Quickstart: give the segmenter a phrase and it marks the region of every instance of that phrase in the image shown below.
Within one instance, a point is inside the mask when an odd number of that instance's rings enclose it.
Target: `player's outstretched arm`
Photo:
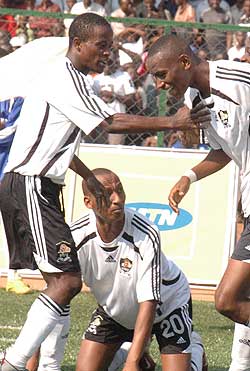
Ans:
[[[203,128],[209,124],[211,120],[210,111],[208,108],[201,104],[195,111],[191,110],[186,106],[181,107],[174,115],[168,117],[164,116],[160,117],[152,117],[136,115],[132,115],[121,113],[117,113],[102,122],[104,129],[111,133],[141,133],[147,131],[155,132],[159,131],[163,131],[167,129],[175,129],[188,130],[192,129]]]
[[[171,190],[168,197],[169,204],[173,210],[177,213],[179,212],[178,206],[181,201],[188,191],[191,183],[195,181],[199,180],[212,174],[220,170],[228,164],[231,160],[231,158],[227,156],[223,150],[211,150],[203,161],[202,161],[197,165],[183,174],[183,175],[180,179],[174,186]]]
[[[146,301],[139,304],[139,309],[136,322],[134,331],[134,335],[131,347],[129,351],[127,359],[123,369],[123,371],[140,371],[139,363],[149,339],[150,339],[153,322],[155,317],[155,313],[157,302],[152,300],[153,301]]]
[[[97,206],[101,210],[104,205],[108,206],[110,201],[109,200],[109,196],[105,188],[96,178],[90,169],[75,155],[74,155],[73,159],[69,167],[72,170],[80,176],[87,182],[88,188],[95,197],[96,198]]]

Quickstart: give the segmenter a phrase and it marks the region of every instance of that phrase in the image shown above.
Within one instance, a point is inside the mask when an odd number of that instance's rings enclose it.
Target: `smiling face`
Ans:
[[[126,196],[121,182],[117,175],[110,171],[109,172],[97,175],[95,175],[99,182],[104,186],[108,193],[109,197],[110,205],[107,207],[103,207],[101,211],[97,207],[96,200],[94,196],[83,187],[85,195],[84,196],[84,202],[87,208],[92,209],[98,219],[105,223],[111,224],[110,223],[122,221],[124,218],[124,208]]]
[[[170,56],[172,57],[166,57],[163,52],[158,52],[147,59],[146,64],[147,70],[153,75],[156,85],[157,89],[161,89],[166,90],[168,95],[168,99],[173,102],[176,100],[177,101],[182,98],[190,83],[191,77],[190,68],[191,70],[191,60],[188,55],[182,54],[178,57]]]
[[[105,26],[101,25],[93,28],[93,31],[87,41],[82,41],[76,37],[73,42],[74,48],[74,63],[76,68],[85,73],[88,73],[90,70],[98,73],[102,73],[106,65],[110,55],[110,50],[112,45],[113,39],[113,33],[111,28],[109,25]]]

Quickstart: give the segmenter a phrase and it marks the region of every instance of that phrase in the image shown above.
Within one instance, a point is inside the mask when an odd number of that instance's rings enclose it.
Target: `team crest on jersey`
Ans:
[[[120,268],[123,270],[121,271],[128,272],[131,270],[132,266],[132,261],[130,259],[126,258],[121,258],[120,261]]]
[[[218,113],[218,115],[224,127],[228,127],[230,126],[228,121],[229,117],[228,112],[223,110],[220,110]]]
[[[69,255],[71,251],[70,243],[66,241],[60,241],[60,242],[56,244],[56,245],[58,249],[58,255],[57,262],[59,263],[72,262],[72,260],[70,256]]]

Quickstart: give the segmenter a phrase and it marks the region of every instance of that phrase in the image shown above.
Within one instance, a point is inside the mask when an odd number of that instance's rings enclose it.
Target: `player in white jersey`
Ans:
[[[215,300],[216,307],[218,311],[235,321],[249,326],[250,308],[250,302],[246,295],[246,289],[249,285],[250,277],[250,254],[249,250],[250,240],[249,227],[250,205],[250,154],[249,125],[250,107],[249,103],[250,91],[250,64],[230,61],[216,61],[212,62],[202,61],[193,53],[183,40],[173,35],[169,37],[162,37],[150,48],[147,63],[148,69],[155,77],[158,88],[168,89],[170,95],[177,100],[183,96],[188,87],[197,89],[192,100],[193,106],[201,100],[211,108],[212,122],[205,131],[211,148],[210,152],[203,161],[185,173],[172,189],[169,196],[170,205],[177,213],[179,203],[187,192],[191,183],[212,174],[226,166],[232,159],[239,167],[242,175],[241,184],[242,203],[245,219],[245,227],[234,253],[229,261],[226,271],[216,291]]]
[[[85,75],[90,71],[102,72],[109,57],[112,43],[113,33],[110,25],[104,18],[93,13],[86,13],[76,17],[70,26],[69,35],[69,47],[66,57],[37,72],[37,77],[26,96],[17,124],[17,131],[10,152],[9,161],[5,169],[5,175],[0,188],[0,205],[9,246],[24,264],[21,268],[39,268],[47,284],[47,288],[38,298],[30,308],[27,319],[17,340],[7,351],[1,365],[1,371],[23,370],[27,361],[63,316],[65,308],[80,290],[82,286],[78,259],[73,239],[69,227],[65,222],[59,198],[66,171],[69,167],[87,180],[99,202],[104,202],[107,195],[88,169],[74,154],[79,144],[82,130],[87,135],[98,125],[115,132],[131,132],[156,131],[175,126],[196,127],[194,120],[201,115],[201,121],[210,120],[210,114],[205,109],[191,111],[186,107],[172,117],[161,117],[157,118],[117,114],[95,95],[89,85]]]
[[[89,286],[97,301],[98,307],[94,312],[81,344],[77,362],[77,371],[97,371],[106,370],[119,347],[126,341],[132,342],[123,370],[139,370],[139,362],[152,332],[156,336],[161,354],[163,371],[188,371],[191,367],[191,360],[192,306],[189,285],[185,276],[179,268],[161,252],[160,243],[160,235],[156,226],[140,214],[124,207],[125,201],[125,194],[120,180],[116,174],[109,170],[100,168],[93,171],[98,180],[103,184],[110,197],[110,205],[100,210],[97,205],[94,196],[83,181],[84,205],[91,210],[72,225],[71,230],[75,241],[84,282]],[[201,344],[198,351],[201,365],[203,350]]]

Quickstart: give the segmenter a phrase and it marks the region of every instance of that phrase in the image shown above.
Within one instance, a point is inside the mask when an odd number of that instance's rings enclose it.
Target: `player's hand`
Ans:
[[[98,209],[101,210],[106,207],[109,207],[110,203],[109,195],[107,191],[103,185],[99,182],[95,176],[92,176],[87,179],[87,186],[89,190],[94,196],[96,200],[97,206]]]
[[[173,118],[174,120],[174,127],[179,130],[187,130],[201,128],[206,128],[210,125],[211,121],[211,115],[210,111],[203,103],[199,103],[195,108],[190,110],[187,106],[184,106],[179,109],[176,113]]]
[[[169,196],[168,195],[169,204],[173,210],[177,213],[179,213],[179,211],[178,206],[184,196],[185,196],[189,189],[190,185],[190,180],[188,177],[184,176],[174,185],[174,186],[171,190]]]
[[[193,120],[196,122],[198,122],[200,128],[207,128],[211,123],[211,113],[210,109],[206,106],[204,102],[201,101],[201,102],[197,104],[194,108],[192,108],[190,112],[192,120]]]

